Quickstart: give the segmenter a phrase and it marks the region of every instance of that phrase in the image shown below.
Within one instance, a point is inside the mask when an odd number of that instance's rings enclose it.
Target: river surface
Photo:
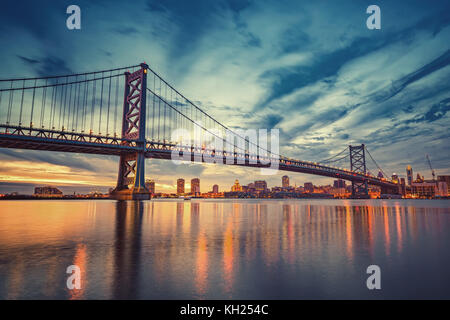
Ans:
[[[91,201],[38,200],[34,201],[0,201],[0,299],[410,299],[450,299],[450,201],[442,200],[199,200],[183,201],[157,200],[138,202],[122,202],[106,200]],[[371,265],[379,265],[381,289],[368,290],[366,283],[369,276],[367,268]],[[68,289],[67,280],[71,276],[66,269],[72,265],[78,266],[80,271],[80,289]]]

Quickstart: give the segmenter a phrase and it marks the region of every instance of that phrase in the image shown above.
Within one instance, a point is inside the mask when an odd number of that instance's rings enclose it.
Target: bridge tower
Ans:
[[[364,144],[359,146],[355,146],[349,145],[350,157],[350,167],[351,171],[357,172],[359,173],[366,174],[365,148]],[[363,182],[352,181],[352,198],[356,198],[365,199],[369,198],[368,189],[368,185],[367,180],[361,181]]]
[[[119,200],[141,200],[150,199],[150,192],[145,186],[145,155],[146,139],[145,135],[146,103],[147,77],[147,71],[148,65],[141,63],[141,68],[133,73],[125,72],[125,85],[122,126],[122,139],[127,139],[122,142],[123,145],[136,145],[140,150],[137,152],[124,152],[120,155],[117,185],[115,189],[112,193],[112,197]]]

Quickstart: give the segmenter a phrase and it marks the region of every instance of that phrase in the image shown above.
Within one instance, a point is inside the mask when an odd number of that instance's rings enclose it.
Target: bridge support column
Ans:
[[[145,135],[146,103],[147,73],[147,64],[141,64],[141,68],[137,71],[133,73],[125,72],[125,85],[123,115],[122,126],[122,138],[125,139],[121,144],[137,147],[138,152],[125,152],[120,155],[119,165],[119,169],[117,185],[111,195],[112,198],[120,200],[143,200],[150,199],[150,192],[145,186],[145,157],[146,139]]]
[[[365,149],[365,145],[363,144],[359,146],[349,146],[350,156],[350,165],[351,171],[360,172],[358,173],[366,174]],[[352,180],[352,198],[361,199],[366,199],[370,198],[368,192],[368,185],[367,180],[361,181],[356,181]]]

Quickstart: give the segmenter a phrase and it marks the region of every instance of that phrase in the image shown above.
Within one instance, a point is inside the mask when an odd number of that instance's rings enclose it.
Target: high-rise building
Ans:
[[[177,180],[177,194],[180,195],[184,194],[185,192],[185,180],[181,178]]]
[[[395,183],[399,183],[399,178],[397,174],[395,172],[392,176],[392,182]]]
[[[234,184],[231,188],[231,191],[234,192],[240,192],[242,191],[242,187],[239,183],[239,181],[240,180],[236,179]]]
[[[334,180],[333,187],[336,188],[345,188],[346,186],[346,182],[344,180],[340,179],[336,180]]]
[[[405,196],[406,194],[406,183],[405,178],[400,178],[399,185],[399,191],[402,196]]]
[[[413,171],[411,166],[409,164],[406,169],[407,178],[407,182],[409,186],[411,186],[413,182]]]
[[[450,196],[450,175],[439,175],[437,178],[438,182],[446,182],[448,190],[447,192]]]
[[[256,191],[260,191],[265,192],[267,189],[267,182],[263,180],[257,180],[259,181],[255,181],[255,189]]]
[[[414,182],[420,183],[424,181],[423,177],[421,177],[420,173],[417,173],[417,176],[415,181]]]
[[[216,194],[219,193],[219,186],[216,184],[214,184],[212,188],[212,192]]]
[[[286,175],[282,177],[282,187],[284,188],[288,188],[289,186],[289,177]]]
[[[314,187],[313,183],[309,182],[305,182],[304,185],[304,191],[306,192],[313,193],[314,191]]]
[[[423,182],[425,181],[417,182],[417,181],[412,184],[412,193],[413,197],[420,198],[432,198],[436,195],[437,187],[435,182]]]
[[[50,186],[46,186],[42,187],[35,187],[34,194],[36,196],[45,197],[49,197],[62,196],[63,194],[58,188]]]
[[[437,196],[446,197],[449,195],[448,190],[448,184],[444,181],[437,181],[437,187],[436,194]]]
[[[155,181],[150,179],[148,180],[146,180],[145,185],[147,189],[148,189],[151,194],[155,194]]]
[[[194,195],[199,195],[200,193],[200,179],[198,178],[193,178],[195,179],[191,179],[191,193]]]

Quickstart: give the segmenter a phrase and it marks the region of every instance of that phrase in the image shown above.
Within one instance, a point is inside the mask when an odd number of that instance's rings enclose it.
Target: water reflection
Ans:
[[[144,205],[143,202],[137,201],[128,202],[124,201],[118,201],[116,205],[115,222],[116,220],[115,233],[115,241],[114,246],[115,250],[114,257],[114,271],[113,298],[120,299],[135,299],[139,297],[139,281],[141,257],[141,243],[142,225]]]
[[[352,201],[348,200],[304,201],[197,201],[78,201],[3,201],[0,214],[0,299],[32,298],[94,299],[231,298],[261,299],[282,298],[294,299],[303,298],[450,298],[445,279],[449,281],[450,256],[448,252],[450,217],[447,201]],[[365,288],[366,269],[369,264],[377,264],[383,269],[383,292],[375,296]],[[82,285],[81,290],[67,290],[65,269],[72,264],[80,266]]]

